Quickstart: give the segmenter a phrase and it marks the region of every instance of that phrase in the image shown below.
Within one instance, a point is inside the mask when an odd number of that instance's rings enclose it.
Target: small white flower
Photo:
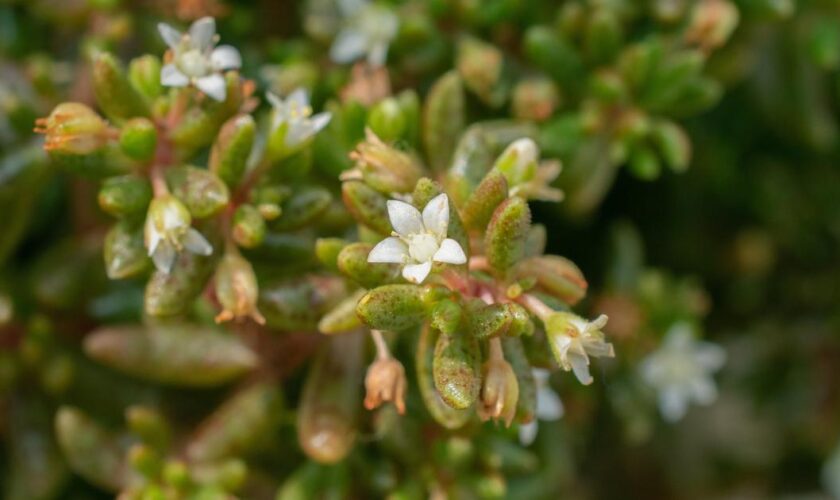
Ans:
[[[558,362],[565,371],[573,371],[576,377],[582,384],[587,385],[591,384],[593,379],[589,371],[589,357],[615,357],[613,345],[605,341],[605,337],[601,330],[606,324],[608,320],[607,315],[602,315],[591,322],[571,313],[565,312],[555,312],[546,319],[546,330],[549,336],[551,347]]]
[[[561,167],[559,161],[546,161],[540,162],[540,155],[539,148],[535,141],[526,137],[514,141],[504,150],[495,163],[494,167],[506,176],[510,189],[510,195],[530,199],[558,202],[563,199],[563,191],[550,186],[560,173]]]
[[[368,263],[397,263],[403,265],[402,274],[405,279],[413,283],[422,283],[431,271],[433,262],[456,264],[463,264],[467,261],[465,253],[458,242],[447,237],[449,221],[449,202],[446,194],[440,194],[428,202],[422,213],[412,205],[398,200],[388,200],[387,205],[389,217],[394,231],[391,236],[377,244],[371,251],[368,257]]]
[[[331,113],[324,112],[313,115],[313,111],[309,103],[309,98],[306,90],[299,88],[294,91],[284,100],[270,92],[266,92],[266,98],[273,107],[271,128],[272,134],[279,133],[284,134],[282,138],[282,149],[287,152],[293,150],[311,138],[326,126],[331,118]]]
[[[340,30],[331,47],[330,56],[334,62],[347,63],[367,55],[367,62],[373,66],[382,66],[385,62],[389,45],[396,35],[398,28],[398,18],[392,10],[387,7],[363,0],[339,0],[339,7],[345,18],[344,27]]]
[[[538,421],[555,421],[561,418],[564,413],[564,408],[561,400],[559,396],[551,387],[549,383],[550,371],[540,368],[532,368],[532,372],[535,379],[536,387],[536,411],[535,418],[530,422],[519,427],[519,437],[520,443],[526,446],[531,444],[535,439],[538,432]]]
[[[178,199],[171,195],[164,195],[153,199],[149,206],[144,229],[145,244],[148,252],[158,270],[165,273],[170,272],[178,253],[185,249],[199,255],[211,255],[213,250],[210,244],[203,235],[191,226],[191,216],[188,210]]]
[[[672,422],[679,420],[685,415],[690,401],[704,406],[710,404],[717,398],[717,390],[712,374],[720,369],[725,363],[726,353],[721,347],[713,343],[695,340],[691,326],[681,321],[670,328],[660,348],[643,360],[640,366],[642,378],[658,392],[658,400],[660,411],[665,419]]]
[[[194,22],[185,34],[164,23],[157,24],[159,33],[172,52],[172,61],[164,65],[161,71],[161,84],[165,86],[180,87],[192,84],[214,100],[223,101],[226,97],[226,83],[222,74],[225,70],[241,68],[241,57],[237,49],[229,45],[214,46],[218,41],[214,18],[204,17]]]

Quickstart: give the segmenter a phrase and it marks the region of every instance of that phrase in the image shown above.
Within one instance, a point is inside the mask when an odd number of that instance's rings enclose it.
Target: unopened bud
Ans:
[[[266,232],[266,228],[265,221],[259,209],[249,204],[242,204],[236,209],[233,219],[232,237],[237,244],[244,248],[254,248],[260,245],[264,240]]]
[[[224,310],[215,317],[217,323],[237,318],[249,317],[259,324],[265,324],[265,319],[257,309],[258,289],[256,277],[253,268],[249,262],[237,253],[229,252],[223,258],[216,271],[216,295]]]
[[[525,183],[534,178],[538,167],[539,149],[535,142],[529,138],[522,138],[511,143],[497,159],[494,168],[504,174],[511,188]]]
[[[398,150],[384,143],[371,129],[366,129],[366,141],[360,143],[351,154],[366,183],[378,191],[389,193],[394,192],[405,193],[413,190],[417,181],[422,176],[422,170],[415,160],[409,154]]]
[[[47,151],[76,155],[85,155],[101,149],[110,139],[111,133],[107,124],[99,115],[86,105],[73,102],[59,104],[48,117],[37,119],[34,131],[46,135],[46,139],[44,147]]]
[[[547,120],[557,108],[560,102],[560,94],[557,85],[548,78],[533,78],[521,81],[514,87],[512,99],[512,111],[515,118],[540,122]]]
[[[383,100],[373,107],[368,115],[367,124],[370,130],[385,141],[393,141],[401,138],[407,127],[407,121],[398,102],[395,98],[391,97]]]
[[[125,154],[133,159],[140,161],[147,161],[154,155],[157,142],[157,131],[154,125],[149,119],[143,118],[134,118],[125,123],[121,131],[119,139],[119,143],[122,150]]]
[[[477,410],[479,417],[484,421],[491,419],[504,421],[506,426],[510,426],[516,414],[519,395],[519,389],[516,375],[510,364],[503,358],[501,345],[499,339],[493,339],[490,346],[490,359],[483,365],[483,382]]]
[[[384,402],[393,402],[399,414],[405,414],[404,398],[406,390],[406,380],[404,368],[400,362],[391,357],[377,359],[368,369],[365,380],[366,396],[364,402],[365,408],[371,410],[378,407]]]

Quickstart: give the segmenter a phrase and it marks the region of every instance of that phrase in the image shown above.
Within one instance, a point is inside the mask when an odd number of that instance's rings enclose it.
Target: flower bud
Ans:
[[[686,41],[697,45],[706,50],[714,50],[725,44],[739,23],[739,11],[733,3],[727,0],[704,0],[699,2],[694,6],[685,36]]]
[[[350,153],[350,157],[354,160],[366,183],[378,191],[385,193],[404,193],[411,192],[422,174],[422,169],[411,155],[387,145],[370,129],[366,129],[366,140],[358,144],[356,150]]]
[[[157,142],[157,131],[154,125],[149,119],[143,118],[134,118],[125,123],[122,128],[119,139],[120,146],[125,154],[131,158],[140,161],[149,161],[154,155]]]
[[[491,343],[491,352],[490,359],[483,365],[483,379],[477,412],[480,419],[484,421],[491,419],[497,420],[502,419],[508,428],[516,415],[519,389],[516,375],[511,366],[502,356],[500,344]]]
[[[377,359],[368,369],[365,379],[366,396],[364,401],[365,409],[372,410],[385,402],[392,402],[400,415],[405,414],[405,405],[404,400],[406,389],[406,379],[403,365],[396,359],[390,357]]]
[[[494,164],[494,168],[505,175],[506,178],[511,186],[517,186],[525,183],[533,179],[537,171],[539,156],[539,149],[535,142],[529,138],[523,138],[515,141],[510,144],[499,157]]]
[[[98,195],[98,202],[101,209],[116,217],[127,217],[145,212],[152,198],[152,187],[146,178],[135,175],[113,176],[104,181]]]
[[[265,221],[257,208],[250,204],[241,204],[236,210],[233,217],[232,236],[237,245],[244,248],[254,248],[262,244],[265,238],[266,232],[266,226]]]
[[[540,122],[548,120],[560,104],[560,93],[556,84],[548,78],[531,78],[520,81],[514,88],[512,99],[512,113],[515,118]]]
[[[222,312],[217,315],[215,319],[217,323],[245,317],[249,317],[259,324],[265,324],[265,319],[257,309],[258,289],[256,277],[252,266],[248,261],[235,252],[227,252],[216,269],[216,295],[223,308]]]
[[[373,135],[386,141],[395,141],[401,138],[406,130],[407,126],[407,121],[397,100],[392,96],[381,101],[370,110],[367,120],[367,126]]]
[[[87,155],[103,148],[111,138],[111,133],[106,122],[95,112],[84,104],[69,102],[60,104],[53,110],[47,118],[40,118],[36,120],[35,132],[47,135],[44,146],[46,151],[73,155]]]
[[[456,72],[451,71],[439,78],[431,88],[425,100],[423,111],[423,141],[430,166],[436,171],[441,171],[448,168],[458,140],[465,127],[466,119],[465,112],[466,102],[461,79]]]

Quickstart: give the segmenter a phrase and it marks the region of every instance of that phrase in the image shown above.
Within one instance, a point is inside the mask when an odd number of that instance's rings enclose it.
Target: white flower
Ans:
[[[222,101],[226,99],[226,84],[222,72],[229,69],[237,69],[241,67],[241,58],[237,49],[229,45],[214,46],[218,41],[214,18],[204,17],[194,22],[186,33],[181,33],[166,23],[158,23],[159,33],[172,52],[172,61],[164,65],[161,71],[161,84],[165,86],[182,87],[191,84],[215,100]]]
[[[282,144],[271,147],[278,147],[287,152],[293,150],[303,144],[326,126],[331,118],[331,113],[324,112],[312,115],[313,110],[309,104],[309,98],[306,90],[299,88],[294,91],[284,100],[269,91],[265,95],[273,108],[271,129],[273,134],[282,134]]]
[[[560,202],[563,198],[563,192],[550,185],[560,175],[561,167],[559,161],[546,161],[540,162],[540,155],[539,148],[535,141],[526,137],[513,141],[496,160],[494,167],[506,177],[510,188],[509,192],[513,196],[520,196],[527,199]]]
[[[549,383],[550,371],[540,368],[532,368],[532,372],[536,383],[536,414],[534,419],[530,422],[519,427],[519,437],[520,443],[527,446],[531,444],[535,439],[538,432],[538,420],[555,421],[561,418],[564,413],[564,408],[561,400],[557,393],[552,389]]]
[[[169,273],[179,252],[186,250],[199,255],[211,255],[213,250],[210,244],[201,233],[191,227],[191,217],[187,208],[174,196],[168,194],[153,199],[149,206],[144,229],[145,243],[148,253],[158,270],[165,273]]]
[[[368,63],[374,66],[382,66],[385,62],[389,45],[396,35],[398,28],[398,19],[392,10],[387,7],[363,0],[339,0],[339,7],[346,19],[344,26],[337,35],[331,47],[330,56],[335,62],[342,63],[350,62],[366,55]]]
[[[591,384],[593,379],[589,371],[589,357],[615,357],[613,345],[606,342],[604,335],[601,330],[606,324],[609,318],[603,314],[591,322],[571,313],[565,312],[554,312],[545,321],[546,330],[549,336],[551,347],[558,362],[565,371],[573,371],[578,380],[585,385]]]
[[[712,374],[721,368],[725,362],[726,352],[719,346],[710,342],[698,341],[693,336],[691,326],[686,323],[677,323],[670,328],[661,347],[643,360],[640,366],[642,378],[657,391],[660,411],[665,419],[672,422],[679,420],[685,415],[690,401],[704,406],[710,404],[717,398],[717,390]]]
[[[394,230],[393,235],[378,243],[371,251],[368,257],[368,263],[394,263],[403,264],[402,274],[405,279],[413,283],[422,283],[431,271],[433,261],[454,264],[463,264],[467,261],[465,253],[458,242],[446,237],[449,223],[449,202],[446,194],[440,194],[428,202],[422,213],[412,205],[399,200],[388,200],[387,205],[389,217]]]

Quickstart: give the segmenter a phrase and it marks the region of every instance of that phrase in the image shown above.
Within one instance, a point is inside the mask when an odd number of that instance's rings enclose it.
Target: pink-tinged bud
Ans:
[[[258,293],[259,291],[255,274],[253,268],[249,262],[237,253],[227,253],[222,260],[216,272],[216,296],[224,309],[215,318],[217,323],[245,317],[249,317],[259,324],[265,324],[265,319],[257,308]]]
[[[110,140],[113,135],[108,126],[107,122],[88,106],[80,103],[70,102],[60,104],[45,118],[36,119],[34,131],[46,135],[45,150],[78,155],[85,155],[100,149]]]
[[[400,362],[393,358],[378,358],[368,369],[365,381],[366,395],[364,403],[366,409],[371,410],[376,408],[385,402],[392,402],[400,415],[405,414],[405,407],[404,398],[406,390],[406,380],[404,368]]]

